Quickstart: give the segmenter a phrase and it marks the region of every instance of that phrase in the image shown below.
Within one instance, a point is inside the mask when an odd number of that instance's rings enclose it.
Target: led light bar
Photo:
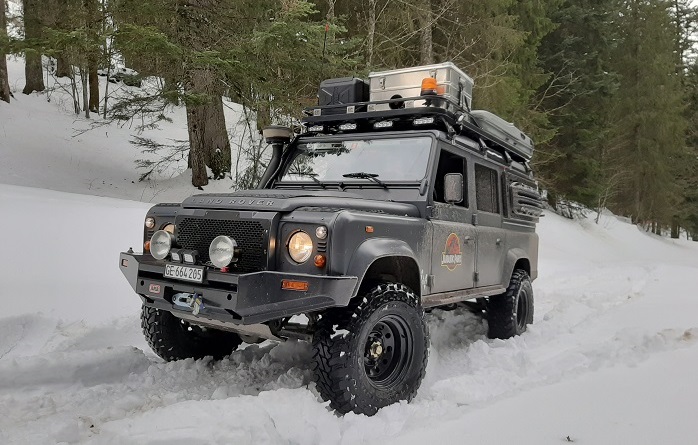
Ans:
[[[413,124],[416,125],[422,125],[433,124],[435,120],[434,121],[434,117],[424,117],[420,118],[414,119]]]
[[[339,130],[344,131],[352,130],[356,130],[357,128],[357,124],[355,123],[345,123],[338,126]]]
[[[311,132],[323,132],[324,128],[322,125],[316,125],[308,128],[308,131]]]
[[[389,128],[393,126],[393,121],[379,121],[374,124],[374,128],[376,129]]]

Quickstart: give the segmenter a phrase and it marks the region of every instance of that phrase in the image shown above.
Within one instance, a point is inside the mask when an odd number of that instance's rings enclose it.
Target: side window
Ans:
[[[490,168],[477,164],[475,166],[475,173],[477,210],[492,213],[499,213],[499,198],[497,172]]]
[[[434,187],[434,201],[444,203],[444,178],[447,173],[462,173],[464,181],[463,186],[463,202],[455,204],[458,206],[468,208],[467,175],[466,163],[465,158],[441,149],[437,171],[437,175]]]

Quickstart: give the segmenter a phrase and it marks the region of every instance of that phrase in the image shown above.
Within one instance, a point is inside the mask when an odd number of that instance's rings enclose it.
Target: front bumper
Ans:
[[[215,320],[245,325],[254,324],[299,314],[311,312],[337,306],[342,307],[347,306],[355,291],[358,278],[342,276],[324,276],[267,271],[244,274],[223,273],[214,269],[207,269],[202,284],[163,278],[165,262],[156,260],[149,255],[142,255],[130,253],[120,253],[119,267],[131,286],[141,297],[145,305],[173,312],[192,312],[192,310],[172,303],[172,296],[178,293],[188,293],[200,295],[204,304],[196,316],[204,320]],[[308,291],[282,290],[282,280],[304,281],[308,283]]]

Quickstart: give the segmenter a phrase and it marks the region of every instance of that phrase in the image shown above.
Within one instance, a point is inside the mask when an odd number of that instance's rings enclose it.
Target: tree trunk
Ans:
[[[98,68],[100,52],[99,33],[101,26],[101,17],[97,0],[83,0],[83,7],[85,11],[86,23],[89,39],[89,47],[87,57],[87,75],[89,86],[89,97],[88,108],[90,112],[99,113],[99,85]]]
[[[41,37],[41,23],[39,17],[39,11],[42,3],[38,0],[23,0],[25,31],[25,39],[29,44],[37,46],[34,50],[30,50],[25,52],[26,61],[25,66],[25,71],[26,83],[22,94],[30,94],[35,91],[39,92],[44,91],[45,87],[43,79],[42,60],[40,50],[38,47],[38,41]]]
[[[419,20],[419,25],[421,29],[420,40],[420,56],[422,65],[434,64],[433,43],[432,29],[433,25],[433,15],[431,1],[426,1],[418,5],[418,8],[421,8],[418,14]]]
[[[64,56],[58,56],[57,60],[56,71],[55,75],[59,78],[63,78],[72,76],[71,75],[70,65]]]
[[[85,115],[86,118],[90,119],[90,109],[88,105],[89,98],[88,91],[88,77],[89,77],[87,68],[84,65],[80,70],[80,74],[82,89],[82,97]]]
[[[206,139],[207,165],[211,168],[214,179],[224,179],[227,173],[231,172],[231,148],[226,126],[222,98],[221,96],[215,95],[211,97],[211,102],[205,106],[207,118],[206,127]]]
[[[205,131],[206,119],[203,107],[196,105],[191,105],[187,104],[186,108],[187,114],[187,122],[190,146],[189,157],[189,165],[192,170],[192,185],[199,187],[204,186],[208,184],[208,179],[205,162]]]
[[[4,52],[0,52],[0,101],[10,102],[10,93],[6,59],[6,55]],[[0,0],[0,38],[4,38],[7,34],[6,29],[5,0]]]
[[[374,50],[375,34],[377,18],[376,17],[376,0],[369,0],[369,12],[368,10],[369,18],[368,22],[367,49],[367,68],[372,66]]]
[[[332,21],[334,19],[335,15],[335,6],[336,0],[328,0],[328,8],[327,19],[328,21]]]
[[[670,235],[672,239],[678,239],[680,234],[680,227],[678,222],[676,218],[675,217],[672,221],[671,228],[671,235]]]
[[[99,90],[99,80],[96,63],[94,60],[91,60],[89,66],[88,70],[89,92],[89,102],[88,107],[91,112],[99,114],[100,91]]]
[[[231,168],[231,149],[225,121],[224,110],[221,96],[217,92],[215,86],[216,77],[212,71],[204,69],[198,69],[189,74],[187,93],[197,95],[196,101],[207,99],[202,103],[186,103],[189,130],[190,150],[189,162],[193,171],[192,178],[193,185],[199,186],[208,184],[205,166],[211,167],[214,179],[223,179]]]

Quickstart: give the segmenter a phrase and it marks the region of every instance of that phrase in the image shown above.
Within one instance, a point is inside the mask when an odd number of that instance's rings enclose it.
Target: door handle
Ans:
[[[471,236],[465,236],[464,239],[464,243],[468,244],[469,243],[473,240]]]
[[[501,245],[502,241],[502,239],[501,238],[497,238],[496,241],[496,245],[499,245],[497,246]]]

